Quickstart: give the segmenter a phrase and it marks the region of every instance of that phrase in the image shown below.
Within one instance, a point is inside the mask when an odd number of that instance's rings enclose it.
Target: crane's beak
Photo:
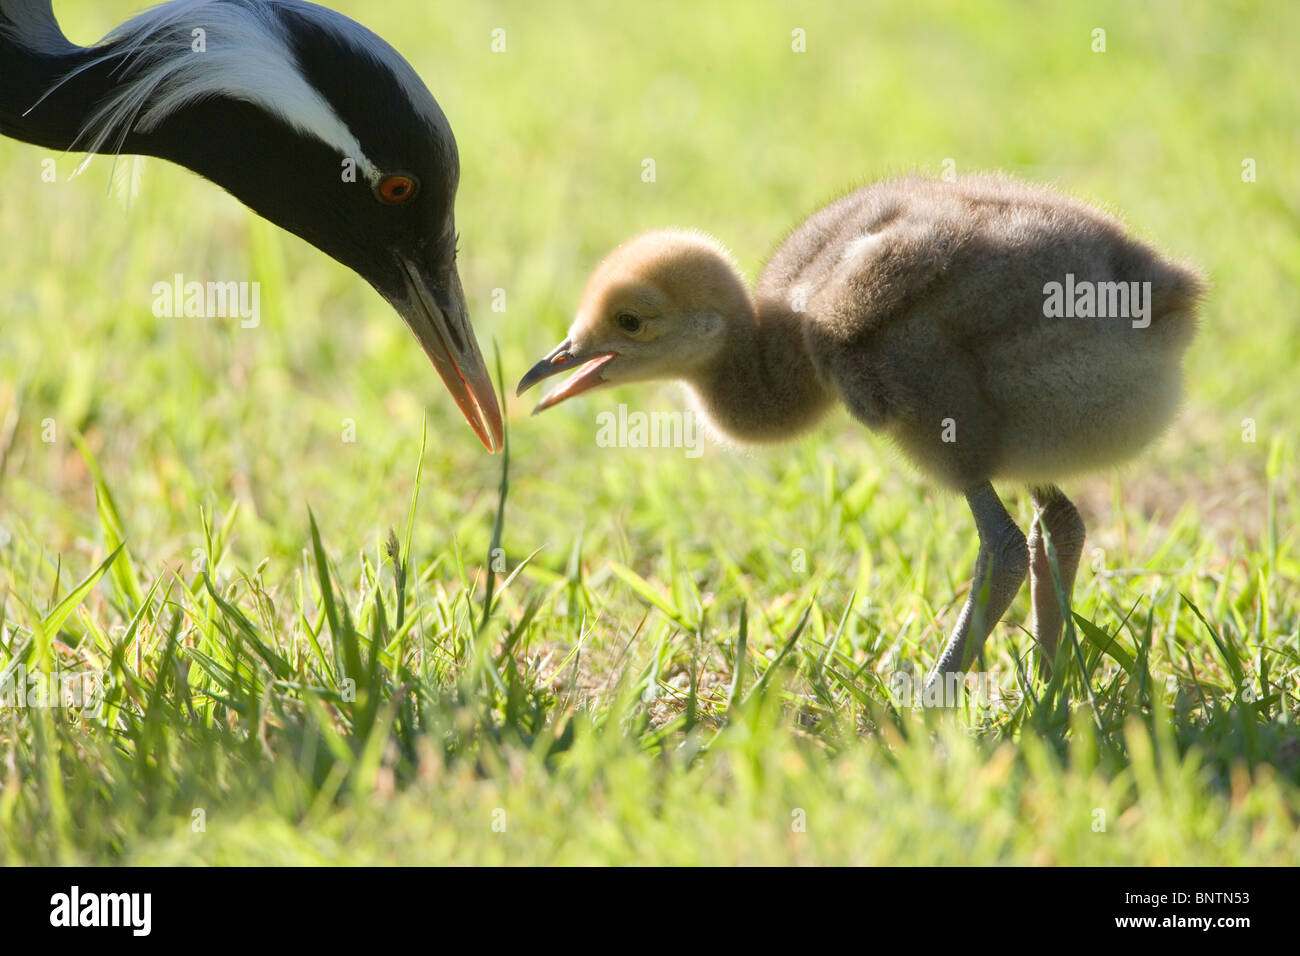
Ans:
[[[521,395],[539,381],[571,369],[576,369],[573,375],[543,398],[534,410],[535,414],[576,395],[605,383],[600,370],[617,356],[617,352],[602,353],[586,358],[576,354],[570,341],[566,339],[526,373],[517,386],[517,395]]]
[[[487,450],[494,453],[503,447],[503,422],[495,391],[469,321],[463,290],[454,267],[445,289],[435,289],[421,268],[399,256],[405,281],[404,297],[389,299],[416,337],[471,427]]]

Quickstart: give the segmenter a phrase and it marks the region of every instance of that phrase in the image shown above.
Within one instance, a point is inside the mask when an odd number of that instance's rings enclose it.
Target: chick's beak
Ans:
[[[426,270],[403,258],[399,258],[405,282],[404,295],[390,300],[416,337],[471,427],[487,450],[496,453],[503,445],[503,422],[495,391],[469,321],[468,312],[459,278],[453,267],[446,283],[435,284],[429,280]]]
[[[576,395],[594,388],[605,382],[600,370],[619,354],[615,352],[600,353],[585,357],[576,351],[570,340],[566,339],[526,373],[519,383],[516,394],[521,395],[539,381],[572,369],[577,369],[566,381],[543,397],[534,410],[534,414]]]

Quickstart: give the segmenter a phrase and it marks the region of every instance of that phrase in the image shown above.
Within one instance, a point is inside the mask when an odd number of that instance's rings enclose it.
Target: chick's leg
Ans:
[[[986,482],[967,491],[966,496],[978,529],[980,546],[971,588],[951,636],[927,683],[925,700],[933,702],[935,685],[947,675],[962,673],[979,652],[986,637],[1011,603],[1025,579],[1029,563],[1026,539],[1003,506],[991,484]],[[954,704],[944,694],[943,703]]]
[[[1033,632],[1040,651],[1039,672],[1045,679],[1050,677],[1067,608],[1062,608],[1052,573],[1052,551],[1055,557],[1061,588],[1068,600],[1071,593],[1085,539],[1085,526],[1073,504],[1054,485],[1031,489],[1031,496],[1036,512],[1028,541],[1033,611]]]

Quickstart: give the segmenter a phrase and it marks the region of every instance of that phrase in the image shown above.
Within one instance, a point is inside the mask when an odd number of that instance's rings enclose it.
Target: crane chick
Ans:
[[[726,248],[701,232],[658,230],[625,242],[600,264],[589,281],[567,338],[522,378],[519,393],[552,374],[577,370],[537,406],[538,411],[601,385],[670,378],[683,381],[716,431],[741,443],[769,443],[790,439],[816,425],[838,401],[871,430],[887,436],[923,473],[967,498],[979,534],[979,548],[972,587],[930,679],[965,671],[1029,575],[1041,669],[1050,673],[1065,616],[1053,580],[1049,541],[1064,594],[1070,593],[1084,542],[1084,523],[1055,481],[1127,460],[1158,436],[1176,414],[1181,388],[1180,359],[1194,333],[1203,280],[1196,270],[1161,257],[1109,216],[1077,200],[1005,177],[984,175],[943,182],[914,176],[866,186],[817,211],[780,244],[750,294]],[[996,480],[1028,484],[1036,512],[1028,541],[1005,509],[991,483]]]

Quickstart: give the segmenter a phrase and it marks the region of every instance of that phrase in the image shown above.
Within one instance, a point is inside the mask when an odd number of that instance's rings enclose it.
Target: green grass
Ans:
[[[991,707],[921,713],[896,698],[893,674],[931,665],[963,596],[976,542],[964,503],[921,482],[890,448],[842,415],[800,444],[768,452],[598,448],[595,415],[624,401],[643,411],[681,407],[673,387],[594,393],[534,419],[511,397],[509,460],[484,455],[403,326],[361,280],[184,171],[151,161],[129,211],[109,196],[110,160],[67,183],[79,157],[56,156],[59,183],[41,182],[42,150],[1,142],[0,278],[0,669],[106,670],[109,688],[100,718],[65,708],[0,708],[0,863],[741,862],[787,863],[1290,864],[1300,857],[1300,443],[1297,432],[1300,133],[1288,84],[1300,11],[1280,4],[1105,3],[1074,11],[965,1],[845,11],[834,4],[441,4],[336,4],[399,44],[439,96],[461,142],[462,274],[483,343],[497,341],[507,384],[563,335],[589,268],[626,234],[655,225],[691,225],[719,234],[752,274],[787,228],[844,187],[904,170],[1005,169],[1121,208],[1134,230],[1204,267],[1213,280],[1178,425],[1138,463],[1067,486],[1090,526],[1075,602],[1079,654],[1055,687],[1032,679],[1027,589],[988,642],[982,668],[1000,679]],[[263,286],[263,324],[153,318],[150,287],[180,271],[192,279],[257,279]],[[89,43],[136,5],[82,0],[57,5],[74,39]],[[1028,501],[1008,488],[1008,507],[1027,526]],[[507,53],[490,53],[492,28],[506,28]],[[807,30],[807,53],[790,52],[793,28]],[[1107,53],[1090,51],[1094,27],[1107,29]],[[1241,182],[1242,158],[1256,159],[1257,182]],[[656,159],[656,182],[641,181],[643,158]]]

